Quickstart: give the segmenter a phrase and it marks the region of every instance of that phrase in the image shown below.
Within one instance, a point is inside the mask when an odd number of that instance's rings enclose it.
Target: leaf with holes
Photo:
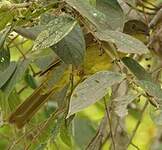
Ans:
[[[69,34],[56,44],[50,47],[55,53],[51,53],[50,50],[42,51],[37,52],[35,56],[37,57],[33,58],[36,64],[41,64],[38,66],[42,66],[41,68],[47,64],[52,61],[58,56],[67,64],[79,65],[83,63],[85,54],[85,49],[86,49],[84,37],[83,33],[80,26],[78,25],[76,25],[72,31]],[[35,39],[35,38],[44,27],[45,26],[34,26],[36,27],[26,28],[28,29],[22,28],[16,28],[16,32],[20,33],[19,34],[31,39]]]
[[[162,90],[160,84],[154,81],[151,76],[138,62],[133,59],[128,57],[124,57],[122,60],[123,62],[134,75],[136,78],[137,79],[136,83],[146,92],[151,96],[153,96],[155,101],[154,102],[154,103],[157,107],[159,103],[162,103]]]
[[[74,28],[77,23],[77,21],[76,21],[72,18],[68,16],[61,16],[57,17],[54,17],[56,18],[52,20],[46,25],[46,29],[43,30],[37,37],[34,44],[33,49],[34,50],[47,48],[57,43],[67,35],[68,35],[70,31]]]
[[[143,80],[152,81],[151,73],[150,75],[138,62],[133,59],[129,57],[124,57],[123,59],[122,57],[122,62],[126,65],[128,69],[130,69],[131,72],[135,75],[138,80]]]
[[[70,100],[70,104],[69,108],[68,117],[73,114],[80,111],[89,106],[93,104],[97,101],[104,97],[107,93],[109,88],[113,85],[120,82],[124,79],[124,76],[118,73],[107,71],[100,71],[102,72],[97,72],[97,73],[91,76],[77,86],[74,91],[72,95]]]

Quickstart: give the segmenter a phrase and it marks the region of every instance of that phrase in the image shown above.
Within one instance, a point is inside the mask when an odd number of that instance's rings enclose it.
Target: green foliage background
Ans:
[[[124,16],[120,6],[116,0],[102,1],[103,3],[108,1],[109,11],[103,15],[104,11],[100,5],[101,1],[89,0],[90,4],[86,6],[88,9],[82,9],[84,2],[80,1],[80,5],[77,4],[73,6],[73,1],[67,0],[66,2],[71,9],[67,9],[67,14],[72,10],[79,8],[77,13],[81,14],[85,14],[86,21],[80,22],[80,27],[75,20],[65,15],[64,17],[57,15],[60,13],[55,5],[55,1],[41,1],[41,5],[37,2],[33,2],[30,7],[26,6],[24,10],[9,5],[23,3],[21,0],[15,0],[11,1],[3,0],[0,3],[0,17],[1,21],[0,26],[0,46],[2,50],[9,46],[10,56],[6,54],[3,56],[0,52],[1,61],[0,65],[1,67],[0,80],[5,80],[5,76],[1,76],[3,72],[14,60],[17,64],[17,74],[13,71],[15,76],[7,79],[6,83],[1,86],[0,97],[1,112],[0,125],[0,150],[11,149],[20,150],[30,146],[31,149],[41,150],[46,149],[53,150],[57,149],[64,150],[77,150],[84,149],[95,135],[100,123],[103,118],[105,113],[104,98],[99,101],[95,100],[85,106],[81,106],[81,108],[73,109],[73,102],[67,104],[72,108],[64,114],[58,115],[56,119],[52,119],[48,127],[39,132],[39,124],[48,119],[52,113],[66,103],[62,94],[70,91],[68,85],[82,82],[82,75],[78,75],[79,70],[81,72],[84,65],[85,82],[97,72],[108,71],[113,71],[117,68],[113,62],[114,60],[105,52],[100,56],[100,42],[106,47],[105,51],[109,51],[115,56],[112,51],[112,45],[107,46],[106,43],[113,42],[116,46],[118,51],[115,52],[120,59],[126,56],[130,58],[136,58],[134,53],[143,58],[137,61],[144,69],[144,71],[135,64],[133,66],[125,65],[139,81],[148,80],[154,85],[152,78],[146,71],[150,71],[148,65],[154,66],[158,66],[155,61],[158,57],[148,51],[147,47],[143,44],[146,39],[145,34],[141,40],[141,35],[136,34],[129,36],[116,30],[124,25]],[[45,82],[45,78],[50,80],[41,92],[45,93],[52,88],[57,92],[49,100],[32,118],[30,122],[25,122],[25,127],[19,130],[12,124],[8,123],[8,118],[16,109],[24,101],[40,86],[42,81]],[[155,120],[154,112],[155,108],[150,104],[144,113],[138,129],[132,142],[136,147],[130,144],[127,150],[136,150],[137,146],[141,150],[149,150],[152,146],[161,125],[156,124],[162,120]],[[142,110],[145,101],[147,101],[147,97],[141,96],[130,103],[131,108],[128,107],[128,114],[123,128],[126,133],[126,137],[131,135],[141,115],[140,111]],[[83,36],[81,24],[89,24],[93,23],[97,29],[94,35],[99,39],[99,43],[93,42],[86,47]],[[62,64],[48,74],[43,74],[43,76],[37,76],[36,73],[41,73],[49,67],[58,56],[61,60]],[[144,92],[152,91],[151,96],[161,98],[160,83],[155,91],[147,85],[141,86],[138,90]],[[112,148],[111,137],[103,143],[101,150],[106,150]],[[96,12],[99,17],[95,17],[90,13],[84,13],[91,8],[95,9],[95,5],[101,12]],[[72,69],[72,63],[76,68],[74,83],[70,83],[70,77]],[[112,91],[108,87],[108,93],[101,96],[106,98],[108,103],[110,103]],[[161,143],[159,142],[153,150],[162,149]],[[41,133],[38,139],[32,137],[38,132]],[[162,1],[148,1],[155,5]],[[66,116],[76,114],[75,117],[73,116],[66,120]],[[109,26],[108,21],[114,29],[108,30]],[[77,86],[73,93],[80,94],[76,91],[79,87]],[[37,127],[35,132],[29,132],[35,127]],[[70,94],[71,97],[75,99],[75,94]],[[31,133],[24,137],[23,136],[25,133]],[[55,30],[59,32],[58,38]],[[13,32],[8,32],[10,27]],[[9,56],[10,58],[9,62],[6,61]],[[153,58],[148,61],[145,58]],[[83,59],[83,57],[86,49],[86,54]],[[114,14],[119,18],[114,18]],[[60,20],[60,24],[55,22]],[[47,32],[48,28],[51,35]],[[54,14],[51,16],[47,13]],[[118,84],[119,81],[114,79]],[[27,32],[24,37],[22,35]],[[26,60],[25,64],[22,60]],[[149,4],[145,3],[146,7]],[[105,16],[111,17],[106,18]]]

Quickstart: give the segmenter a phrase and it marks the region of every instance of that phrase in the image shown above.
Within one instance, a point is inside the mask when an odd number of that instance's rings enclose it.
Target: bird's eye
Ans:
[[[136,29],[136,24],[133,23],[132,25],[132,29]]]

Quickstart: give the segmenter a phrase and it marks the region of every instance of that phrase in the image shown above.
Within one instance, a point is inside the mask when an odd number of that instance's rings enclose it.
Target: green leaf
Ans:
[[[6,115],[8,111],[8,105],[7,100],[3,91],[1,89],[0,92],[0,106],[2,110],[4,116],[5,115]]]
[[[25,77],[24,77],[26,82],[29,86],[30,87],[33,89],[36,89],[37,88],[37,84],[35,79],[28,71],[26,74],[25,72]]]
[[[47,24],[52,20],[56,18],[57,17],[48,13],[45,13],[41,15],[40,22],[41,25],[46,25]]]
[[[6,24],[11,21],[12,21],[13,17],[9,11],[3,11],[5,12],[0,12],[0,21],[1,19],[0,24],[0,31],[5,28]]]
[[[121,59],[123,60],[122,61],[128,68],[136,77],[138,80],[145,80],[152,81],[151,74],[148,73],[138,62],[133,59],[129,57],[125,57]]]
[[[112,100],[113,104],[113,109],[116,114],[120,117],[121,117],[121,118],[126,116],[128,113],[127,107],[128,105],[129,104],[140,95],[137,94],[129,93],[126,95],[120,96],[115,98],[115,99]]]
[[[0,35],[0,49],[3,48],[5,41],[7,37],[11,30],[11,27],[10,27],[5,30],[3,30],[3,33],[1,30]]]
[[[104,97],[107,93],[109,88],[113,85],[120,82],[124,79],[124,76],[118,73],[106,71],[100,71],[102,72],[97,72],[97,73],[91,76],[81,83],[75,88],[73,93],[71,97],[69,109],[68,115],[67,115],[68,117],[73,114],[80,111],[89,106],[93,104],[97,101]]]
[[[131,58],[127,57],[126,57],[122,59],[123,62],[128,68],[135,76],[137,79],[137,84],[139,84],[139,86],[151,96],[152,96],[156,99],[154,100],[158,100],[158,102],[154,101],[157,103],[162,103],[162,90],[160,84],[155,82],[154,81],[149,73],[146,71],[145,70],[139,63]]]
[[[10,79],[5,85],[4,87],[3,85],[3,90],[6,95],[6,97],[8,97],[14,88],[17,82],[19,82],[22,78],[29,64],[30,60],[27,60],[27,59],[23,61],[19,61],[17,65],[17,67],[14,73]]]
[[[56,44],[50,47],[55,52],[54,53],[43,51],[41,53],[37,53],[33,58],[36,64],[37,64],[42,68],[44,65],[45,66],[53,61],[55,57],[59,56],[66,64],[72,64],[77,66],[78,65],[82,64],[84,60],[85,50],[86,48],[85,43],[84,36],[81,29],[79,25],[76,25],[72,31],[60,41]],[[16,32],[17,32],[21,35],[31,39],[33,40],[45,27],[43,25],[41,26],[37,26],[30,28],[16,28]]]
[[[51,131],[51,138],[50,136],[51,140],[55,140],[55,139],[59,133],[62,125],[64,122],[64,117],[59,117],[58,116],[57,121],[54,125]]]
[[[71,147],[72,145],[72,140],[70,132],[70,130],[67,126],[66,128],[65,122],[64,122],[61,127],[60,130],[60,136],[62,140],[67,146]]]
[[[77,66],[83,63],[85,54],[85,49],[86,49],[84,37],[81,29],[79,25],[77,25],[68,35],[55,45],[51,47],[57,55],[67,64],[72,64]]]
[[[10,62],[10,51],[8,47],[4,47],[0,49],[0,70],[3,71],[9,66]]]
[[[15,27],[14,30],[16,32],[24,37],[28,38],[32,40],[35,40],[39,33],[47,28],[45,25],[38,25],[36,26],[27,28],[19,27]]]
[[[90,140],[95,136],[96,132],[95,128],[93,127],[98,125],[97,124],[96,122],[92,122],[89,118],[84,116],[85,117],[76,116],[74,119],[74,139],[79,148],[84,149],[86,149],[86,147],[89,143]]]
[[[143,80],[141,80],[137,82],[139,83],[139,84],[147,93],[155,98],[156,98],[156,99],[158,102],[159,103],[162,105],[162,91],[161,87],[159,83],[156,83],[152,81]]]
[[[10,112],[13,112],[11,111],[15,110],[15,108],[19,105],[21,101],[17,92],[15,88],[11,93],[8,98],[8,104]]]
[[[114,30],[119,28],[123,28],[124,22],[124,14],[122,9],[119,4],[117,0],[96,0],[96,8],[100,11],[106,15],[107,22],[109,22],[109,23]]]
[[[108,24],[106,15],[96,9],[92,6],[91,6],[89,2],[85,0],[65,0],[68,4],[81,14],[81,15],[87,19],[96,27],[100,29],[104,30],[108,28],[110,29],[111,27],[109,23]]]
[[[9,97],[7,98],[4,92],[0,91],[0,106],[3,113],[4,118],[5,117],[8,117],[9,113],[11,113],[20,103],[21,102],[18,94],[15,89],[11,92],[11,93]]]
[[[41,32],[36,39],[33,47],[33,50],[40,49],[48,48],[49,47],[57,43],[67,35],[68,35],[71,30],[73,29],[77,22],[72,18],[67,16],[61,16],[57,17],[51,21],[47,24],[46,29]]]
[[[0,88],[8,81],[14,72],[16,68],[16,63],[15,62],[11,62],[9,66],[4,70],[6,71],[0,72]]]
[[[148,53],[149,51],[148,49],[142,42],[131,36],[123,33],[122,32],[107,30],[102,30],[104,31],[99,31],[94,34],[102,41],[115,43],[114,44],[117,46],[117,50],[124,53],[130,53],[141,54]]]

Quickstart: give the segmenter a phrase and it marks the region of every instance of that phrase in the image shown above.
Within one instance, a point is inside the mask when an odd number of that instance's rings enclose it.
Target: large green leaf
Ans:
[[[85,0],[65,0],[68,4],[81,14],[81,15],[87,19],[96,27],[103,30],[109,28],[111,28],[110,24],[107,22],[107,18],[106,15],[96,9],[92,6],[91,6],[89,2]]]
[[[141,54],[149,52],[148,48],[140,41],[136,39],[129,35],[125,34],[121,32],[108,30],[102,30],[104,31],[99,30],[101,31],[97,31],[95,35],[102,41],[111,42],[115,44],[116,44],[117,48],[118,51],[126,53],[130,53]]]
[[[11,62],[9,66],[4,70],[6,71],[0,72],[0,88],[8,81],[14,72],[16,68],[16,63],[15,62]]]
[[[72,18],[68,16],[61,16],[57,17],[54,17],[56,18],[52,20],[46,25],[46,29],[41,32],[37,37],[34,44],[33,49],[34,50],[38,49],[42,49],[47,48],[57,43],[67,35],[68,35],[71,30],[73,29],[77,22]]]
[[[151,74],[148,73],[138,62],[133,59],[129,57],[125,57],[123,58],[122,59],[123,63],[125,64],[136,77],[138,80],[143,80],[152,81]]]
[[[22,78],[29,64],[30,60],[26,59],[28,60],[20,61],[18,62],[17,67],[14,73],[10,79],[11,80],[7,80],[9,81],[3,86],[3,90],[6,95],[6,97],[8,97],[14,88],[17,82],[19,82]]]
[[[103,12],[106,16],[107,21],[108,21],[112,28],[113,29],[115,29],[122,28],[124,24],[124,14],[122,9],[119,4],[117,0],[96,0],[96,7],[99,11]]]
[[[118,73],[106,71],[100,71],[102,72],[97,72],[97,73],[91,76],[77,86],[74,91],[71,97],[70,104],[69,108],[68,117],[73,114],[80,111],[89,106],[93,104],[97,101],[104,97],[107,93],[109,88],[116,83],[117,83],[121,82],[124,78],[124,76]]]
[[[145,70],[138,62],[133,59],[128,57],[124,57],[122,60],[123,62],[128,68],[135,76],[137,80],[137,84],[139,84],[141,88],[145,91],[150,95],[154,97],[158,102],[156,103],[161,103],[162,101],[162,90],[160,84],[155,82],[151,77],[151,75],[146,71]]]
[[[55,45],[51,47],[57,55],[67,64],[72,64],[77,66],[78,65],[82,64],[84,60],[85,50],[86,49],[84,37],[81,29],[79,25],[77,25],[68,35]]]
[[[56,44],[52,46],[51,47],[51,48],[55,53],[48,52],[46,50],[42,52],[35,54],[36,57],[34,58],[33,56],[33,58],[35,61],[35,63],[44,68],[43,66],[45,66],[55,59],[51,59],[56,57],[55,52],[61,59],[62,60],[67,64],[71,64],[78,65],[82,63],[83,63],[85,52],[85,42],[83,34],[81,29],[79,25],[76,25],[72,31],[60,41]],[[41,31],[45,29],[45,26],[43,25],[39,25],[34,27],[28,28],[22,28],[18,27],[15,29],[17,33],[18,33],[23,36],[31,39],[34,40]]]

